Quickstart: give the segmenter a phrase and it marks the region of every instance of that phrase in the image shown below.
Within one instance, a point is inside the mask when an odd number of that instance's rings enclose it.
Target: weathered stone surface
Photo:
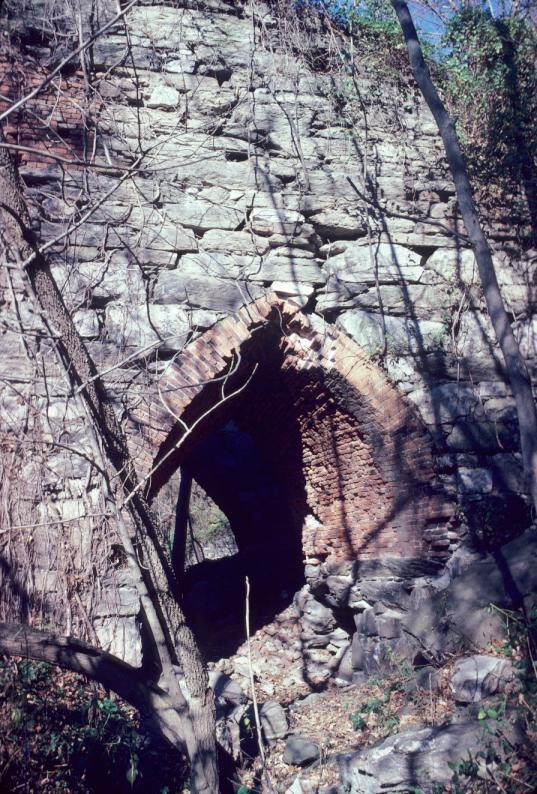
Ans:
[[[135,588],[127,586],[113,587],[113,583],[109,581],[108,586],[102,594],[101,599],[94,608],[96,617],[113,616],[134,616],[138,614],[140,607],[140,599]]]
[[[167,304],[180,304],[223,312],[231,312],[260,296],[261,290],[258,286],[239,280],[225,280],[212,277],[191,277],[183,275],[180,271],[165,271],[159,274],[155,288],[154,299],[156,303]]]
[[[511,661],[492,656],[480,655],[473,655],[456,662],[451,680],[451,689],[455,700],[464,703],[478,702],[489,695],[493,695],[502,690],[507,682],[512,679],[514,674]]]
[[[142,666],[142,646],[139,628],[135,617],[114,617],[99,618],[93,621],[94,628],[102,648],[135,667]]]
[[[334,678],[335,683],[341,686],[346,686],[352,682],[353,678],[352,651],[352,647],[348,647],[345,651],[342,656]]]
[[[486,314],[474,310],[474,312],[465,312],[461,318],[456,335],[456,348],[458,353],[468,364],[471,368],[472,372],[487,380],[495,377],[498,371],[501,371],[501,358],[490,320]]]
[[[529,358],[537,358],[537,318],[532,318],[527,320],[523,320],[515,324],[514,331],[520,346],[522,354]]]
[[[165,85],[159,85],[154,88],[148,101],[147,102],[146,106],[150,108],[158,108],[168,110],[173,110],[179,105],[180,99],[180,94],[175,88]]]
[[[231,704],[235,706],[241,705],[247,701],[247,697],[239,684],[228,676],[219,671],[211,671],[209,674],[209,683],[214,692],[215,698],[221,701],[225,704]]]
[[[432,794],[435,785],[447,784],[452,778],[452,769],[447,765],[451,762],[456,763],[468,756],[468,749],[474,754],[482,748],[486,736],[482,722],[468,722],[446,727],[413,729],[399,733],[357,753],[338,756],[341,785],[348,794],[381,794],[419,789],[424,794]]]
[[[433,425],[451,422],[459,418],[473,416],[475,409],[479,404],[477,395],[472,386],[458,383],[445,383],[428,389],[424,388],[409,393],[409,397],[415,405],[426,423]]]
[[[377,311],[380,304],[384,313],[398,315],[413,316],[420,320],[427,320],[440,309],[442,317],[451,307],[454,300],[448,295],[442,297],[442,304],[439,308],[439,297],[437,288],[430,285],[415,284],[411,283],[406,286],[398,284],[380,285],[378,289],[374,287],[364,287],[363,283],[339,281],[335,276],[329,276],[326,285],[326,294],[321,296],[318,306],[318,311],[325,311],[329,309],[344,309],[354,307],[369,311]]]
[[[452,287],[458,283],[469,284],[477,283],[479,279],[473,251],[469,249],[445,248],[439,248],[427,259],[423,280],[429,283],[435,283],[444,288]]]
[[[401,660],[412,660],[417,652],[417,646],[412,640],[405,637],[399,637],[392,639],[381,639],[377,637],[367,636],[357,631],[353,637],[352,646],[352,666],[354,671],[362,671],[368,675],[379,674],[388,674],[394,671]]]
[[[250,216],[250,225],[253,232],[265,236],[269,236],[275,234],[280,234],[286,237],[291,238],[295,235],[300,233],[301,227],[305,220],[302,214],[293,210],[267,208],[263,209],[259,208],[253,210]]]
[[[376,616],[373,608],[364,610],[361,614],[355,616],[355,625],[358,633],[368,636],[374,636],[378,634],[378,630]]]
[[[361,578],[352,589],[352,599],[361,598],[373,604],[379,601],[390,607],[401,608],[407,608],[409,601],[409,596],[408,587],[404,583],[387,579],[373,579]],[[355,605],[351,602],[348,604],[352,607]]]
[[[251,268],[249,276],[251,280],[260,281],[285,281],[305,286],[309,283],[316,284],[324,284],[325,276],[318,264],[312,259],[301,256],[279,256],[277,249],[262,258],[260,265],[257,269]]]
[[[368,230],[363,212],[358,212],[353,214],[334,209],[325,209],[321,211],[309,216],[309,221],[314,225],[317,232],[321,235],[332,238],[349,239],[355,239],[364,236]]]
[[[250,255],[263,254],[267,248],[267,243],[266,238],[259,238],[253,237],[251,233],[244,231],[228,231],[217,229],[212,229],[204,233],[201,243],[206,251],[223,251],[237,255]]]
[[[145,348],[151,345],[173,350],[180,350],[187,340],[191,327],[191,322],[186,312],[178,307],[171,307],[144,305],[140,306],[114,303],[107,306],[105,314],[105,326],[108,337],[121,348],[128,347],[134,347]]]
[[[174,220],[186,227],[195,229],[201,232],[216,229],[232,230],[236,229],[244,218],[244,214],[234,203],[222,204],[216,204],[210,201],[184,193],[179,203],[166,205],[166,215],[170,220]]]
[[[126,227],[118,226],[110,236],[113,241],[116,237],[116,245],[122,245],[126,243],[132,247],[134,261],[138,258],[138,250],[173,251],[179,253],[197,251],[198,243],[192,229],[185,228],[175,221],[166,217],[166,213],[146,213],[141,217],[133,213],[129,219],[130,223]]]
[[[303,622],[314,631],[319,634],[331,632],[337,626],[337,621],[332,610],[322,604],[318,601],[307,591],[303,590],[296,596],[295,601],[303,615]]]
[[[521,457],[519,453],[500,453],[493,456],[491,460],[491,469],[495,483],[502,490],[509,490],[515,492],[524,492],[524,478]]]
[[[423,273],[420,256],[404,246],[381,244],[370,247],[366,245],[349,245],[343,253],[326,259],[326,271],[340,281],[350,284],[369,285],[378,282],[382,284],[389,282],[419,282]]]
[[[82,262],[75,268],[62,264],[54,264],[51,269],[62,293],[72,300],[79,301],[84,299],[88,295],[97,300],[124,299],[130,302],[138,303],[144,300],[147,294],[141,269],[137,262],[127,252],[116,250],[103,261]]]
[[[316,761],[320,758],[320,750],[318,745],[314,742],[299,736],[291,736],[286,743],[283,757],[284,763],[291,765],[300,766],[308,765]]]
[[[339,316],[336,325],[341,328],[363,348],[370,356],[382,351],[386,342],[386,352],[393,354],[408,355],[435,350],[442,350],[446,340],[446,326],[440,322],[425,320],[416,320],[411,317],[401,317],[383,316],[378,313],[357,309],[344,312]]]
[[[314,286],[311,284],[303,284],[291,281],[273,281],[270,287],[271,291],[285,299],[290,298],[301,307],[304,307],[308,302],[314,293]]]
[[[285,711],[281,705],[275,701],[267,701],[259,707],[259,715],[264,737],[269,744],[275,742],[276,740],[285,738],[288,732],[288,724]]]
[[[380,638],[393,639],[401,636],[401,624],[402,614],[394,610],[387,610],[376,617],[377,632]]]
[[[339,607],[347,605],[350,591],[354,581],[354,577],[348,574],[342,569],[340,573],[326,576],[322,581],[323,596],[323,601],[332,607]]]
[[[448,449],[456,451],[473,451],[481,453],[494,453],[517,449],[518,443],[516,428],[499,422],[474,421],[458,421],[448,435],[446,439],[446,445]]]
[[[254,279],[259,273],[262,267],[262,258],[255,255],[246,255],[234,254],[216,251],[212,252],[200,251],[201,252],[182,255],[176,271],[184,277],[207,278],[219,278],[230,282],[234,279]]]
[[[483,494],[492,492],[493,482],[492,474],[488,469],[480,468],[465,468],[461,467],[458,471],[458,486],[461,493],[481,493]]]
[[[417,688],[431,692],[438,688],[441,681],[441,674],[438,670],[431,666],[425,666],[416,670],[414,678]]]
[[[88,309],[80,309],[73,315],[73,321],[81,337],[87,339],[98,338],[100,332],[100,328],[98,316],[94,310]]]
[[[499,613],[490,611],[490,604],[509,609],[521,605],[525,597],[537,591],[537,534],[529,529],[518,538],[503,546],[494,554],[490,554],[473,562],[456,576],[451,583],[435,592],[432,588],[425,590],[422,597],[402,618],[403,631],[418,641],[420,646],[433,658],[441,658],[445,653],[461,649],[461,643],[466,643],[469,648],[484,648],[506,637],[506,625]]]

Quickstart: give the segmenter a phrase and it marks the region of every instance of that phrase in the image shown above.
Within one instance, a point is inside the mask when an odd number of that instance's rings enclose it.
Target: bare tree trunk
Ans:
[[[171,557],[172,566],[177,577],[181,572],[185,570],[188,532],[190,521],[190,504],[192,485],[192,474],[183,466],[180,471],[181,476],[178,499],[177,500],[175,526]]]
[[[160,545],[154,519],[145,501],[136,489],[136,475],[128,451],[126,440],[97,373],[94,363],[80,338],[51,273],[48,263],[38,250],[16,168],[7,149],[0,146],[0,206],[3,225],[0,231],[8,249],[19,263],[27,263],[26,272],[31,289],[41,309],[44,322],[54,333],[67,372],[73,386],[83,386],[82,394],[92,420],[92,425],[108,462],[117,476],[109,479],[117,505],[121,504],[121,497],[136,492],[128,505],[129,517],[136,527],[144,564],[141,569],[168,644],[170,660],[158,660],[163,670],[163,683],[180,710],[184,706],[184,700],[171,663],[177,655],[184,674],[188,692],[189,724],[185,724],[185,736],[191,767],[191,790],[200,794],[215,794],[219,792],[214,700],[208,682],[207,670],[195,638],[186,621],[180,605],[180,591],[171,567]],[[0,145],[5,140],[0,129]]]
[[[0,654],[20,656],[46,662],[86,676],[113,691],[135,708],[147,719],[155,732],[168,740],[173,747],[180,749],[185,748],[183,713],[187,711],[186,702],[181,709],[166,690],[143,680],[142,671],[105,652],[75,638],[58,636],[20,624],[0,623]]]
[[[419,88],[435,120],[442,139],[455,186],[459,207],[474,253],[490,318],[504,359],[507,374],[516,403],[523,463],[526,482],[534,507],[537,512],[537,418],[530,377],[518,344],[511,327],[498,282],[489,246],[480,223],[466,167],[454,125],[435,87],[426,64],[413,20],[405,0],[390,0],[400,24],[406,44],[412,71]]]

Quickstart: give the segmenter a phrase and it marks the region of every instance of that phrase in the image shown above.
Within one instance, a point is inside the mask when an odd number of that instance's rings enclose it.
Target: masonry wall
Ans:
[[[162,433],[162,397],[171,359],[180,362],[184,346],[250,301],[272,294],[301,306],[322,341],[336,331],[356,342],[377,371],[404,397],[430,435],[430,470],[447,501],[460,499],[471,514],[497,496],[517,499],[523,490],[513,402],[505,379],[434,124],[412,85],[371,77],[360,65],[357,83],[339,66],[338,38],[281,17],[275,4],[214,1],[140,4],[96,42],[83,66],[58,76],[9,131],[13,144],[48,149],[71,163],[20,152],[20,164],[28,198],[64,298],[114,400],[142,471],[148,471],[156,449],[149,435]],[[112,565],[114,537],[102,529],[109,516],[99,497],[98,472],[80,452],[88,443],[86,419],[59,375],[52,346],[42,339],[40,320],[17,272],[12,269],[4,278],[1,348],[5,371],[1,418],[4,443],[17,461],[18,497],[9,499],[9,525],[48,533],[48,546],[74,548],[76,575],[61,574],[64,561],[35,554],[30,567],[13,562],[29,548],[24,529],[14,529],[9,552],[19,589],[52,593],[61,614],[77,595],[87,617],[73,606],[75,629],[83,634],[97,613],[101,641],[118,631],[109,594],[121,590],[124,616],[135,636],[136,597],[122,568]],[[328,475],[308,478],[308,497],[318,510],[317,522],[331,530],[317,534],[319,547],[305,534],[306,553],[316,561],[326,553],[351,558],[340,529],[343,519],[327,485],[338,465],[342,489],[358,493],[356,458],[365,471],[372,466],[368,444],[360,435],[366,419],[358,385],[330,374],[333,403],[326,409],[317,374],[288,382],[300,386],[304,472],[324,462]],[[485,215],[502,289],[531,370],[535,370],[534,276],[537,252],[528,249],[523,207],[514,219],[500,206]],[[13,45],[4,42],[2,92],[23,96],[54,63],[55,44],[44,37],[29,11],[23,23],[12,21]],[[395,502],[385,478],[374,487],[366,485],[375,521],[383,521],[383,505]],[[434,523],[416,542],[445,555],[459,536],[435,533]],[[86,570],[93,532],[102,539],[97,579]],[[344,516],[359,542],[368,532],[362,509]],[[396,529],[378,544],[377,554],[401,554]],[[101,0],[94,25],[115,15],[116,3]],[[410,451],[400,467],[412,470],[417,459]],[[23,486],[34,477],[43,483],[38,493]],[[147,430],[139,419],[148,413],[158,418]],[[32,339],[32,355],[25,349],[24,336]],[[96,168],[80,168],[80,160],[90,160]]]

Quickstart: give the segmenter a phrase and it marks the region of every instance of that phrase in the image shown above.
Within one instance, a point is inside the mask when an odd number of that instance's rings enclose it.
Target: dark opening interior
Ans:
[[[208,559],[190,566],[185,573],[185,608],[208,659],[213,660],[232,654],[245,639],[245,576],[250,580],[250,629],[252,633],[267,623],[290,604],[295,593],[303,583],[303,571],[300,536],[295,528],[292,514],[287,502],[285,489],[256,439],[232,420],[214,433],[194,450],[184,468],[224,512],[228,519],[239,551],[229,555],[229,542],[224,543],[223,556],[218,559]]]
[[[266,360],[246,391],[234,404],[233,411],[192,449],[182,464],[182,472],[198,484],[228,519],[238,551],[231,554],[227,551],[218,559],[206,559],[187,568],[183,577],[185,608],[208,660],[215,660],[233,654],[245,639],[245,576],[250,580],[250,633],[270,622],[292,602],[294,595],[304,583],[301,535],[305,504],[301,446],[291,389],[279,366],[267,366]],[[184,508],[179,499],[178,515]]]

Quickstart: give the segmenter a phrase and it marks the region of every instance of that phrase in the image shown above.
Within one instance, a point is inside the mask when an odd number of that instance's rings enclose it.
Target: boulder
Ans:
[[[386,610],[386,611],[376,616],[376,621],[378,636],[385,639],[393,639],[401,636],[401,624],[402,614],[395,610]]]
[[[475,410],[478,405],[478,395],[472,386],[458,383],[447,383],[436,386],[419,389],[408,395],[417,408],[426,423],[432,425],[449,422],[462,418],[473,416]]]
[[[145,304],[140,305],[115,302],[107,305],[105,312],[105,327],[108,339],[121,348],[132,347],[146,348],[151,345],[162,350],[176,351],[182,349],[193,329],[203,329],[213,324],[217,318],[214,313],[202,310],[186,312],[184,306]]]
[[[341,658],[334,680],[337,685],[342,686],[346,686],[352,682],[353,678],[352,653],[352,645],[346,649]]]
[[[465,494],[472,493],[491,493],[493,486],[492,474],[489,469],[481,468],[470,468],[460,467],[457,474],[458,488],[460,492]]]
[[[279,739],[285,738],[288,732],[288,724],[285,711],[281,705],[275,701],[267,701],[259,707],[259,715],[262,728],[265,739],[270,744]]]
[[[214,229],[235,230],[240,224],[244,217],[242,210],[232,202],[225,204],[216,204],[210,201],[184,193],[179,204],[166,204],[166,214],[169,220],[173,220],[188,228],[194,228],[201,232]]]
[[[363,599],[372,604],[380,601],[387,606],[397,609],[404,609],[408,607],[409,599],[408,585],[401,582],[384,579],[373,580],[363,579],[356,583],[355,592],[360,594]]]
[[[430,659],[441,658],[447,653],[460,652],[461,644],[473,650],[483,648],[506,637],[505,621],[498,612],[490,612],[490,604],[509,609],[520,607],[529,596],[537,591],[537,533],[530,529],[517,538],[493,552],[473,562],[439,590],[428,588],[423,599],[413,598],[413,605],[402,618],[403,632],[415,639]]]
[[[485,655],[474,655],[457,661],[451,681],[451,687],[455,700],[464,703],[478,702],[488,696],[493,695],[502,690],[507,682],[512,680],[514,674],[511,662],[497,657]]]
[[[363,611],[361,614],[355,615],[355,622],[357,633],[368,636],[378,636],[378,630],[375,612],[373,608],[370,608]]]
[[[228,312],[234,311],[244,304],[253,301],[262,294],[262,290],[258,287],[239,280],[228,280],[206,276],[189,277],[176,270],[160,272],[155,286],[154,299],[156,304],[183,304],[217,311]]]
[[[427,665],[417,669],[413,681],[410,685],[410,689],[412,689],[412,683],[414,683],[416,689],[429,691],[437,689],[439,687],[441,680],[440,672],[432,666]]]
[[[259,208],[252,211],[250,218],[250,225],[253,232],[262,236],[270,236],[274,234],[281,234],[289,238],[300,233],[301,227],[305,220],[303,215],[295,210],[279,208]]]
[[[333,611],[315,599],[313,595],[307,590],[302,590],[295,598],[296,605],[302,614],[302,620],[306,628],[315,633],[326,634],[334,630],[337,625],[337,621]]]
[[[371,246],[359,244],[349,245],[343,253],[329,258],[326,262],[327,271],[341,281],[352,284],[375,284],[376,277],[382,283],[419,281],[423,273],[423,268],[420,255],[402,246],[382,243]],[[359,223],[355,222],[355,227],[359,230]]]
[[[356,631],[352,643],[352,665],[354,671],[362,671],[368,675],[379,674],[387,674],[393,672],[397,667],[400,660],[412,660],[416,655],[418,648],[413,642],[404,636],[393,639],[381,639],[377,637],[366,637]]]
[[[99,320],[95,310],[82,308],[77,310],[73,316],[73,320],[78,332],[82,338],[98,338],[100,331]]]
[[[284,763],[289,765],[300,766],[308,765],[316,761],[320,758],[320,750],[318,744],[300,736],[290,736],[286,743],[283,757]]]
[[[355,753],[339,755],[338,760],[342,789],[349,794],[388,794],[388,792],[419,791],[423,794],[433,794],[435,786],[448,784],[452,778],[452,770],[448,764],[467,759],[469,750],[474,754],[494,738],[490,734],[486,734],[482,723],[476,721],[439,727],[411,729],[389,737],[372,746]]]
[[[383,329],[386,336],[386,351],[391,354],[409,355],[413,353],[422,353],[442,349],[446,336],[446,327],[442,322],[430,320],[418,320],[411,317],[396,317],[359,309],[352,309],[343,313],[338,317],[336,325],[341,328],[362,347],[370,356],[383,349],[384,344]]]

